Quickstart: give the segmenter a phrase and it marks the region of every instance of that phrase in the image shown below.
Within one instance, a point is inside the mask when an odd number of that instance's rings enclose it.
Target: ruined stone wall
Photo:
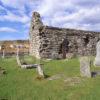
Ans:
[[[79,30],[70,29],[60,28],[48,26],[44,26],[40,18],[40,16],[37,12],[33,13],[32,24],[31,22],[30,37],[30,53],[36,57],[39,58],[53,58],[51,59],[58,58],[64,58],[65,53],[67,55],[68,53],[72,53],[74,55],[94,55],[96,50],[95,49],[96,44],[99,39],[100,33],[96,32],[92,32]]]
[[[42,58],[56,58],[58,57],[59,59],[60,54],[59,54],[61,46],[61,45],[66,38],[68,42],[69,42],[68,47],[68,52],[65,54],[69,53],[73,53],[75,55],[94,55],[95,53],[95,49],[96,43],[99,39],[99,33],[93,32],[83,31],[77,30],[65,29],[61,29],[52,27],[48,27],[48,26],[44,28],[44,31],[43,29],[40,35],[41,37],[40,41],[41,39],[41,43],[40,48],[41,46],[40,53]]]
[[[29,36],[30,34],[30,54],[38,58],[40,58],[40,52],[39,54],[40,44],[41,44],[40,41],[40,31],[38,31],[42,28],[40,27],[43,27],[43,24],[40,17],[40,16],[41,15],[36,12],[34,12],[32,17],[30,31]]]

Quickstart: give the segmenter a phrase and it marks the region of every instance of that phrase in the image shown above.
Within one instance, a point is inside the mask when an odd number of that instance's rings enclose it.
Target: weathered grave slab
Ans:
[[[90,61],[89,57],[83,56],[85,57],[81,57],[79,58],[80,62],[80,72],[82,77],[91,77],[90,66]]]

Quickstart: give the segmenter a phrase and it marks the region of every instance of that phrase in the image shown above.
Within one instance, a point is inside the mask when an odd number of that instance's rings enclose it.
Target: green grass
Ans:
[[[51,77],[54,75],[61,74],[62,74],[65,76],[61,78],[56,80],[50,80],[46,79],[42,80],[38,80],[36,79],[37,75],[36,69],[21,69],[21,68],[17,66],[16,60],[13,58],[7,58],[5,59],[0,59],[0,67],[6,69],[7,73],[8,74],[0,76],[0,100],[2,99],[15,100],[100,100],[100,76],[98,76],[95,78],[81,78],[80,76],[79,67],[79,63],[77,59],[72,59],[68,61],[64,60],[57,60],[45,61],[41,62],[45,65],[43,67],[45,74]],[[72,77],[79,77],[80,81],[79,83],[72,85],[71,86],[71,82],[65,82],[64,80]],[[34,62],[36,62],[31,58],[33,57],[26,57],[26,60],[31,63]],[[96,70],[95,68],[91,68],[92,70]],[[99,70],[100,70],[100,68],[96,68]]]

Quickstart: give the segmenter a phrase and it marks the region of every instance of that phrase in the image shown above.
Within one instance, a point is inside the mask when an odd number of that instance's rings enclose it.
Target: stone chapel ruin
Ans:
[[[68,54],[73,54],[74,56],[81,55],[83,56],[88,55],[95,55],[96,51],[96,44],[97,42],[100,38],[100,32],[95,32],[79,30],[65,28],[61,28],[48,26],[43,25],[40,14],[36,12],[34,12],[32,18],[30,30],[30,54],[36,57],[37,58],[46,58],[55,59],[62,58],[60,59],[66,58]]]

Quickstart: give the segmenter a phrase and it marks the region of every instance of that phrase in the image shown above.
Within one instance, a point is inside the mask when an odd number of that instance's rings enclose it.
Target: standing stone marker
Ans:
[[[90,66],[90,61],[89,57],[85,56],[83,57],[81,57],[79,58],[80,62],[80,72],[82,77],[91,77]]]
[[[44,73],[42,68],[39,64],[37,67],[37,70],[39,77],[44,78]]]
[[[20,47],[16,46],[17,47],[16,54],[16,58],[18,66],[21,66],[21,63],[19,57],[19,48]]]
[[[5,50],[3,50],[2,53],[2,58],[5,58]]]
[[[94,62],[94,66],[100,66],[100,41],[99,41],[96,46],[96,56]]]
[[[41,59],[36,59],[36,63],[38,64],[37,67],[38,77],[40,78],[44,78],[44,73],[41,65],[40,62]]]

